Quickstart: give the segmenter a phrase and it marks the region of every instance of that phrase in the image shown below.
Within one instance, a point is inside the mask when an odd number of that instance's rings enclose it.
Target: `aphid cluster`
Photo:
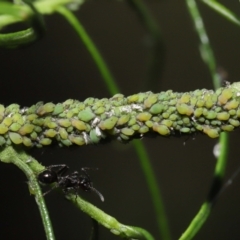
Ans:
[[[100,198],[101,201],[105,201],[103,196],[99,191],[95,189],[89,175],[88,176],[87,169],[89,168],[81,168],[81,170],[83,174],[82,175],[77,171],[75,171],[67,175],[68,174],[66,174],[69,168],[68,166],[64,164],[59,164],[61,165],[52,165],[48,166],[45,170],[38,174],[38,181],[42,184],[46,185],[55,184],[50,190],[44,193],[44,195],[45,195],[57,187],[61,189],[64,193],[65,194],[72,192],[76,194],[76,198],[78,195],[79,189],[82,189],[84,191],[92,191],[96,193]]]
[[[203,89],[184,93],[178,93],[170,90],[165,92],[156,93],[148,92],[135,94],[127,97],[121,94],[117,94],[109,99],[88,98],[82,102],[76,100],[70,99],[58,104],[40,102],[28,108],[21,109],[19,105],[13,104],[6,107],[0,104],[0,146],[15,144],[16,145],[23,145],[27,147],[43,147],[57,142],[61,146],[97,144],[103,142],[113,139],[125,142],[148,135],[175,136],[181,134],[194,134],[198,132],[202,132],[212,138],[217,138],[222,131],[232,131],[240,126],[240,81],[226,86],[215,91]]]

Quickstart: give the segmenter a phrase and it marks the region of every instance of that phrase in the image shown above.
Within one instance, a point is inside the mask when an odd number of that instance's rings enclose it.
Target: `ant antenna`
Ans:
[[[93,187],[91,187],[91,190],[97,194],[100,198],[101,201],[104,202],[104,198],[102,194],[97,190]]]

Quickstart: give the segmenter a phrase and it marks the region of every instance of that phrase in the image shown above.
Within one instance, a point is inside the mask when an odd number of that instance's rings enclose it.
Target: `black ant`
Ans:
[[[48,166],[45,170],[38,174],[38,181],[43,184],[51,184],[56,183],[55,186],[48,191],[43,194],[45,195],[50,192],[55,188],[57,187],[61,188],[64,193],[65,194],[66,194],[72,191],[76,194],[76,198],[77,197],[79,188],[80,188],[84,191],[93,191],[100,197],[101,201],[104,201],[104,198],[102,194],[97,190],[93,187],[93,184],[86,170],[89,168],[81,168],[81,172],[82,171],[84,175],[80,175],[79,172],[76,171],[67,175],[65,175],[69,168],[68,166],[64,164],[59,164],[61,165],[54,165]]]

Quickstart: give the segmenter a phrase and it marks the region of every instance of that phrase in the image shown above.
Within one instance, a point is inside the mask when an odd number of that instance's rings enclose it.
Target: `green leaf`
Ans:
[[[212,0],[202,0],[202,2],[203,2],[213,9],[214,10],[223,16],[227,19],[235,24],[238,24],[236,25],[240,26],[240,21],[239,17],[236,16],[236,15],[223,5],[216,1]]]

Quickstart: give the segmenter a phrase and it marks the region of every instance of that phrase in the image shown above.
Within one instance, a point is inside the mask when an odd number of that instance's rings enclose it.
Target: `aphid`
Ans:
[[[68,166],[64,164],[59,164],[61,165],[52,165],[48,166],[45,170],[38,174],[38,181],[43,184],[47,184],[46,185],[55,183],[55,186],[54,186],[48,191],[43,194],[45,195],[50,192],[55,188],[57,187],[61,188],[65,195],[66,194],[70,192],[74,192],[78,197],[78,192],[80,188],[84,191],[92,191],[96,193],[100,198],[101,201],[104,201],[104,198],[102,194],[97,190],[93,187],[93,184],[86,170],[89,168],[81,168],[81,171],[84,173],[81,175],[76,171],[67,175],[65,175],[69,168]]]

